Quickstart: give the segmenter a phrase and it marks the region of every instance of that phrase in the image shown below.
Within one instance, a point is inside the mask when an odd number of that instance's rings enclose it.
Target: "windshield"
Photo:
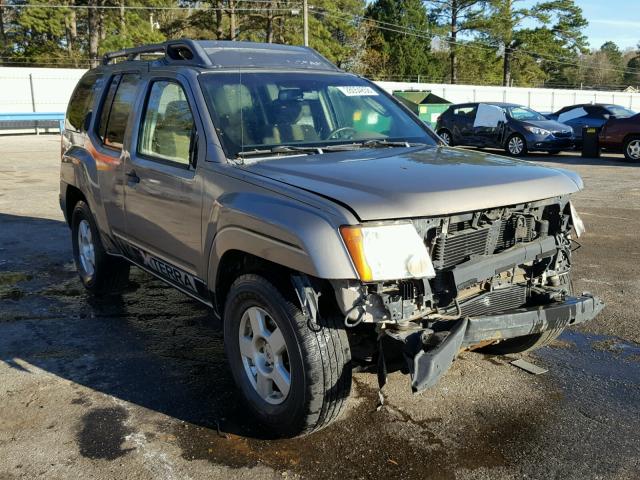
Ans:
[[[506,111],[509,116],[515,120],[524,121],[539,121],[548,120],[543,115],[537,112],[526,107],[514,106],[506,107]]]
[[[270,150],[280,146],[311,147],[324,147],[332,145],[371,141],[421,143],[435,145],[437,141],[428,134],[425,127],[415,120],[374,85],[353,75],[343,74],[275,73],[256,73],[236,72],[204,74],[200,76],[201,86],[216,128],[228,156],[235,157],[240,153],[255,150]]]
[[[637,113],[631,110],[620,106],[612,105],[611,106],[607,106],[607,109],[611,115],[613,115],[618,118],[625,118],[630,117],[636,114]]]

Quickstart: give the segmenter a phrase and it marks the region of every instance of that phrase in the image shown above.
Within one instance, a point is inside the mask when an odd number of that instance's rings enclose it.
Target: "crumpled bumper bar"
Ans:
[[[492,340],[500,340],[518,337],[585,322],[595,317],[603,309],[604,304],[600,299],[589,294],[573,297],[567,297],[564,301],[541,306],[517,309],[510,312],[492,316],[464,318],[456,321],[452,328],[452,322],[437,322],[431,327],[435,331],[449,331],[448,335],[438,345],[425,345],[421,340],[424,336],[424,330],[419,330],[407,336],[402,340],[404,344],[404,355],[411,378],[412,391],[418,392],[435,385],[449,368],[461,349]]]

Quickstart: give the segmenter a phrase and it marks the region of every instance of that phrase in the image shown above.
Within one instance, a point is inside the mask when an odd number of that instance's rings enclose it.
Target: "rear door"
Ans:
[[[145,85],[144,94],[137,103],[139,114],[131,136],[131,145],[124,159],[126,230],[129,243],[133,246],[134,260],[189,293],[199,295],[200,284],[197,278],[198,266],[202,260],[201,220],[202,198],[202,179],[198,173],[197,160],[204,151],[204,145],[197,133],[203,130],[188,83],[176,75],[170,74],[151,78]]]
[[[477,143],[474,134],[473,126],[477,109],[477,105],[473,104],[468,104],[466,105],[461,105],[453,109],[453,116],[452,131],[454,142],[458,144],[469,145],[474,145]]]
[[[495,105],[483,104],[479,104],[477,110],[473,125],[474,137],[480,146],[493,147],[502,147],[505,128],[507,120],[505,112],[503,108]]]
[[[107,218],[105,223],[116,237],[122,236],[125,230],[124,207],[124,190],[122,158],[126,152],[124,147],[126,134],[132,116],[133,106],[136,100],[141,82],[140,72],[134,70],[115,73],[108,78],[97,109],[94,124],[87,137],[87,148],[91,153],[95,161],[100,191],[100,198]],[[96,208],[96,214],[100,215],[100,209]]]

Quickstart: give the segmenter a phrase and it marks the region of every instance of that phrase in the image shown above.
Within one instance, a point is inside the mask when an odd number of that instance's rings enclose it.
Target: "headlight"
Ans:
[[[552,133],[548,130],[536,127],[530,126],[526,126],[525,129],[532,133],[536,135],[540,135],[547,136],[551,134]]]
[[[340,228],[340,232],[361,280],[365,281],[374,281],[391,280],[407,278],[435,278],[435,271],[424,242],[411,223],[399,224],[372,226],[344,226]]]

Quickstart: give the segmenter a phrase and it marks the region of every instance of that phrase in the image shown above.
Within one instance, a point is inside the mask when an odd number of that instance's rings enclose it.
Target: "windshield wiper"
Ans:
[[[391,141],[380,139],[374,139],[368,140],[357,144],[364,148],[377,148],[400,147],[410,148],[409,147],[424,145],[423,143],[412,143],[405,141]]]
[[[237,157],[243,158],[276,154],[296,154],[300,153],[317,154],[322,154],[323,150],[319,147],[312,147],[294,146],[281,145],[266,149],[258,149],[238,152]]]

